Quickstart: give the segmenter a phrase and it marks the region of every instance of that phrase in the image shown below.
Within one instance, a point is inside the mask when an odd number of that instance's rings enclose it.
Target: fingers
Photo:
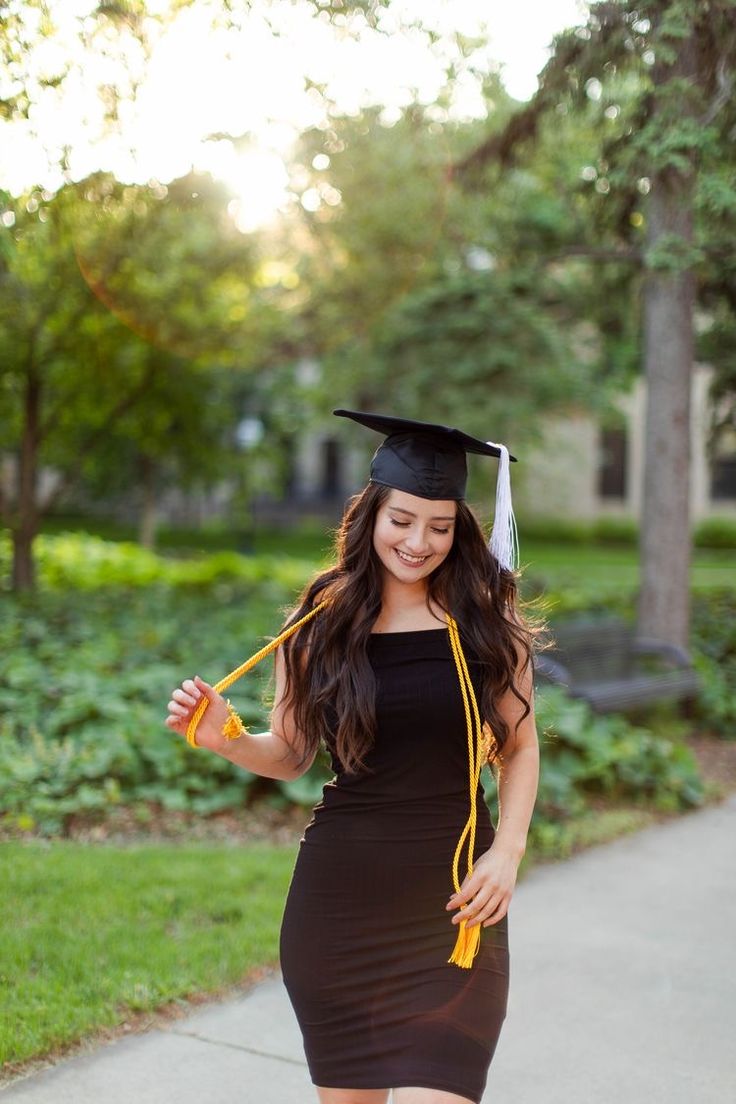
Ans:
[[[192,682],[193,691],[200,696],[206,696],[209,700],[213,700],[217,695],[213,687],[203,680],[197,675],[193,683]]]
[[[173,690],[171,699],[167,704],[168,715],[164,722],[167,726],[176,730],[180,728],[183,722],[188,721],[192,713],[196,709],[204,695],[204,688],[212,689],[196,676],[194,677],[201,683],[202,689],[196,684],[195,680],[189,679],[184,680],[181,685]]]
[[[460,892],[452,895],[446,906],[447,911],[459,909],[452,918],[453,925],[465,921],[468,928],[482,922],[484,927],[492,923],[496,923],[506,914],[512,893],[500,885],[489,883],[484,884],[481,880],[472,877],[466,884],[462,886]]]
[[[484,909],[492,899],[492,891],[489,889],[482,889],[452,916],[452,924],[458,924],[463,921],[467,922],[469,926],[479,920],[484,913]]]
[[[499,922],[507,913],[509,902],[504,900],[489,917],[482,921],[482,924],[484,928]]]
[[[187,731],[189,723],[189,719],[186,717],[181,717],[171,713],[164,719],[164,725],[173,731],[180,735],[185,735]]]

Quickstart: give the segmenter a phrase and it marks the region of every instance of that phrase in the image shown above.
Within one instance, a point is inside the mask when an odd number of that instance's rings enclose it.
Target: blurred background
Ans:
[[[0,831],[11,921],[21,921],[3,945],[2,976],[18,980],[0,1051],[7,1072],[165,1002],[233,983],[274,958],[280,909],[300,829],[328,774],[325,762],[294,783],[268,783],[190,749],[162,725],[171,688],[195,673],[215,682],[275,633],[306,579],[326,561],[346,499],[364,484],[374,442],[330,415],[336,405],[442,422],[511,447],[524,598],[564,638],[565,626],[618,626],[593,678],[620,688],[605,704],[546,681],[538,689],[543,773],[526,866],[719,798],[736,786],[736,175],[734,162],[736,27],[732,0],[584,4],[575,0],[255,0],[237,5],[223,0],[10,0],[0,5]],[[658,672],[633,668],[626,639],[654,640],[682,673],[661,692],[626,702],[620,685]],[[257,671],[233,690],[233,701],[251,726],[267,725],[268,671]],[[495,478],[482,463],[471,470],[470,497],[484,525],[491,525]],[[64,926],[79,901],[83,923]]]

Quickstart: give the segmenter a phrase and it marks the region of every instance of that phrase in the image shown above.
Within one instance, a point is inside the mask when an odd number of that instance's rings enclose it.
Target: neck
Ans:
[[[387,613],[405,613],[418,608],[427,608],[427,593],[428,589],[426,580],[420,580],[415,583],[403,583],[391,576],[387,576],[384,580],[381,598],[382,612]]]

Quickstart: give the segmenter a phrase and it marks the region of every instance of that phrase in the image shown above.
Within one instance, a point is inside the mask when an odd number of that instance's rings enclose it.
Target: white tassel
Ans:
[[[512,571],[517,570],[519,563],[519,553],[518,534],[513,510],[511,494],[509,450],[505,445],[492,442],[486,442],[500,449],[499,465],[497,480],[494,522],[488,548],[502,567]]]

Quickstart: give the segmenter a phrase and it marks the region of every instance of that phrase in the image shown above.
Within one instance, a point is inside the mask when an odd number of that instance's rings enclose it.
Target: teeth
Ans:
[[[402,559],[411,564],[419,564],[424,562],[428,557],[413,557],[396,549],[398,556]]]

